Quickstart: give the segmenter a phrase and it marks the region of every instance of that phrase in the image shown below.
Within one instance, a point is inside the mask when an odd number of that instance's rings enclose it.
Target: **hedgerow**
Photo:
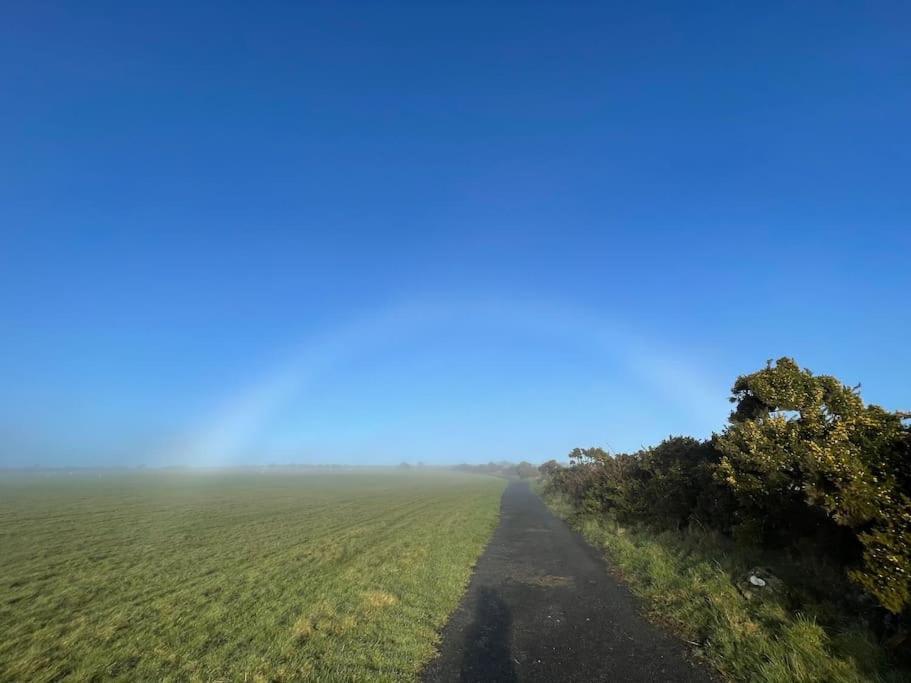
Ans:
[[[892,615],[907,613],[911,604],[911,430],[906,420],[910,415],[863,403],[857,387],[850,388],[832,376],[813,374],[789,358],[783,358],[756,372],[736,378],[730,399],[735,405],[725,428],[708,440],[677,436],[631,454],[611,454],[599,448],[574,449],[567,468],[552,461],[541,467],[546,487],[570,499],[580,511],[606,515],[620,523],[638,523],[661,529],[681,529],[690,525],[717,531],[741,543],[824,554],[841,566],[852,582]]]

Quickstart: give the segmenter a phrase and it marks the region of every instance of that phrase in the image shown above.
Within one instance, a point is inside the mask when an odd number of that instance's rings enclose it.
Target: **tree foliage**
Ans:
[[[816,376],[786,357],[760,371],[737,378],[732,399],[737,405],[731,416],[731,424],[715,442],[722,456],[717,473],[749,508],[771,519],[783,499],[791,510],[795,503],[823,512],[834,524],[853,530],[863,549],[862,563],[850,575],[891,611],[900,612],[911,600],[911,490],[909,486],[909,435],[900,413],[890,413],[877,406],[865,406],[856,389],[849,388],[832,376]]]

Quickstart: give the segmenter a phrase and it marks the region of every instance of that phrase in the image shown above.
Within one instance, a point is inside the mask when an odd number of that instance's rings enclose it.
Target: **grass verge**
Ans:
[[[696,653],[729,680],[770,683],[879,681],[891,683],[911,680],[911,670],[899,667],[860,618],[845,616],[836,605],[819,597],[839,585],[843,578],[814,560],[790,561],[791,575],[803,569],[805,583],[826,582],[825,589],[816,591],[802,586],[774,599],[747,599],[736,586],[734,581],[767,558],[739,549],[716,534],[695,529],[679,532],[656,533],[644,528],[625,528],[604,517],[579,513],[569,501],[557,495],[543,495],[549,507],[583,534],[588,541],[605,551],[613,567],[632,590],[646,600],[651,619],[667,625],[693,646]]]

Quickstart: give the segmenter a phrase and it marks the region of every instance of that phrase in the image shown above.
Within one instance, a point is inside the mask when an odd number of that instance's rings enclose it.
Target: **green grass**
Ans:
[[[105,680],[408,680],[433,654],[439,631],[464,591],[474,563],[495,527],[504,481],[487,477],[434,471],[266,472],[157,472],[60,475],[0,474],[0,681]]]
[[[652,619],[667,625],[692,645],[696,653],[729,680],[771,683],[812,682],[911,681],[911,671],[899,668],[861,620],[842,611],[836,597],[844,576],[812,558],[784,560],[775,565],[787,571],[781,578],[793,580],[787,597],[750,602],[736,589],[734,580],[758,564],[767,564],[769,559],[738,548],[716,534],[693,529],[683,532],[656,533],[644,528],[625,528],[601,516],[580,514],[568,501],[557,496],[545,495],[549,507],[579,530],[592,544],[603,549],[621,578],[645,600]]]

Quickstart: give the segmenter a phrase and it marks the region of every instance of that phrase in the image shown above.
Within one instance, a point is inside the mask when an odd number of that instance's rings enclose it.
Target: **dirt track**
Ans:
[[[491,542],[479,560],[467,594],[445,628],[440,654],[424,671],[424,681],[650,681],[710,681],[712,677],[686,659],[684,645],[642,618],[636,598],[609,574],[601,554],[554,516],[524,482],[512,481],[502,497],[501,520]]]

